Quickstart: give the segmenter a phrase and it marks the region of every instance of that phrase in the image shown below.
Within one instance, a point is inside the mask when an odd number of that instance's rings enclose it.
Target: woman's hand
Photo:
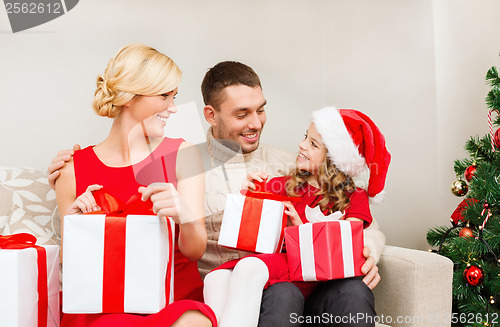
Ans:
[[[286,214],[287,214],[291,221],[293,225],[299,225],[303,224],[303,223],[293,205],[290,201],[284,201],[283,204],[284,204],[286,208],[284,212]]]
[[[266,172],[262,171],[257,171],[247,175],[247,179],[243,182],[242,189],[249,190],[255,190],[256,186],[255,187],[254,181],[258,181],[261,182],[267,179],[269,175]]]
[[[170,183],[153,183],[146,187],[140,187],[139,191],[142,195],[141,199],[144,201],[151,199],[153,206],[153,212],[160,217],[171,217],[178,225],[185,223],[186,216],[185,213],[186,209],[175,187]]]
[[[90,212],[100,210],[100,208],[97,204],[93,196],[92,192],[102,189],[103,187],[102,185],[94,184],[89,186],[83,194],[82,194],[70,205],[68,214],[78,214]]]

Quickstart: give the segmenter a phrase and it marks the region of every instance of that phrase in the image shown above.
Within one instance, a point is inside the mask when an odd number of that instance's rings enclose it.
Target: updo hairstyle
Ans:
[[[97,115],[113,118],[119,114],[122,106],[132,99],[136,95],[159,95],[167,93],[173,90],[179,85],[182,74],[179,68],[172,59],[153,48],[139,44],[133,44],[123,47],[110,61],[104,73],[97,78],[97,87],[92,105]]]

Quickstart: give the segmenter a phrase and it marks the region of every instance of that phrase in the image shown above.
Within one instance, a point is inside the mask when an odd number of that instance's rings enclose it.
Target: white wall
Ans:
[[[450,215],[460,200],[449,193],[449,186],[454,179],[453,160],[464,156],[463,144],[469,136],[487,133],[484,75],[489,67],[498,64],[500,21],[493,15],[500,11],[500,2],[493,0],[472,1],[458,0],[407,0],[295,1],[285,0],[241,2],[229,1],[151,1],[85,0],[64,16],[36,28],[15,34],[11,33],[5,11],[0,8],[0,165],[45,168],[58,150],[69,148],[75,143],[85,145],[97,143],[106,136],[111,120],[95,116],[90,107],[97,77],[118,49],[127,43],[138,42],[153,46],[172,57],[184,72],[177,104],[193,102],[201,109],[200,83],[207,69],[222,60],[238,60],[252,66],[260,76],[268,103],[268,120],[263,138],[266,142],[294,151],[306,128],[310,112],[326,105],[359,109],[371,116],[385,134],[393,157],[386,188],[389,193],[384,204],[372,209],[391,244],[426,249],[425,235],[428,227],[447,223]]]

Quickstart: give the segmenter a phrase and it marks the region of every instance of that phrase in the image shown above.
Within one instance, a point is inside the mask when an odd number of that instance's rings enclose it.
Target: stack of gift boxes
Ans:
[[[90,214],[65,216],[63,235],[64,250],[63,257],[63,313],[157,313],[173,300],[173,265],[175,225],[171,219],[160,219],[152,213],[150,203],[144,204],[139,200],[124,205],[105,192],[98,191],[94,194],[103,211]],[[279,253],[285,239],[291,281],[319,281],[360,276],[363,263],[363,223],[340,220],[318,222],[286,227],[287,219],[282,201],[297,200],[264,192],[246,192],[228,195],[218,245],[258,253]],[[54,245],[37,246],[34,236],[27,234],[0,236],[0,314],[2,326],[31,327],[56,327],[60,325],[59,280],[59,247]]]
[[[139,198],[124,205],[105,192],[95,194],[95,198],[103,211],[90,214],[64,216],[63,240],[62,311],[66,313],[156,313],[174,300],[173,285],[174,273],[173,264],[175,229],[175,224],[172,219],[159,219],[151,210],[151,202],[142,203]],[[52,245],[44,246],[35,245],[37,239],[29,234],[0,235],[0,314],[2,327],[56,327],[60,325],[60,309],[59,246]]]
[[[362,275],[361,268],[365,261],[363,254],[363,222],[340,220],[338,215],[331,215],[337,219],[329,221],[321,221],[294,226],[286,227],[287,219],[282,201],[300,201],[300,198],[290,198],[262,191],[265,187],[259,184],[258,191],[243,191],[239,194],[229,194],[226,204],[218,244],[230,248],[258,253],[280,253],[284,238],[291,281],[321,281],[353,277]]]

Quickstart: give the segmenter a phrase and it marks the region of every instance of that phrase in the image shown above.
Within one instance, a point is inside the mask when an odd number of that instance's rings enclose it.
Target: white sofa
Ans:
[[[378,326],[433,327],[450,326],[452,299],[452,275],[453,265],[450,260],[437,254],[391,246],[386,246],[378,265],[382,280],[374,291],[376,306]],[[60,244],[60,219],[57,211],[54,191],[48,185],[46,172],[41,170],[24,168],[10,168],[0,167],[0,234],[4,235],[13,233],[26,232],[33,234],[37,237],[39,244]]]

